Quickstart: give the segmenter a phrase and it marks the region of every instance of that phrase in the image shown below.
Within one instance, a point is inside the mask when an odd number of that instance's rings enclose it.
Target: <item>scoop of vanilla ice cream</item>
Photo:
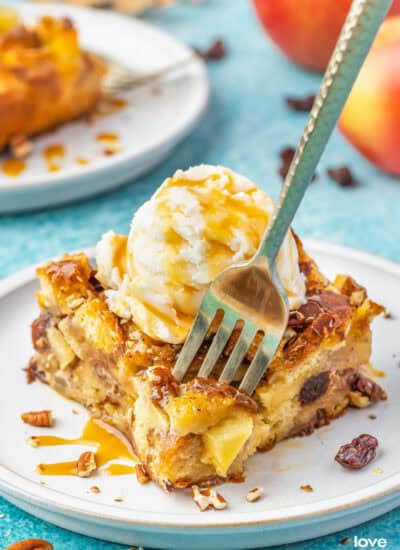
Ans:
[[[201,165],[184,171],[178,170],[171,178],[167,178],[151,199],[138,210],[133,218],[129,238],[109,232],[104,235],[97,247],[98,278],[105,287],[108,304],[111,310],[120,317],[132,319],[143,332],[154,339],[172,343],[183,343],[194,320],[207,287],[220,272],[229,266],[253,257],[271,217],[274,205],[270,198],[252,182],[224,167]],[[291,308],[298,308],[305,300],[305,280],[299,269],[297,244],[289,231],[277,259],[277,268],[283,285],[286,290]]]

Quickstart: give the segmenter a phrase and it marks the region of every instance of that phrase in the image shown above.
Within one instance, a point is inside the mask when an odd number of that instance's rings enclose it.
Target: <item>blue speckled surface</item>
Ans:
[[[211,0],[200,6],[186,5],[173,8],[145,17],[190,44],[207,45],[210,39],[218,35],[224,37],[229,47],[229,55],[221,62],[210,65],[212,98],[209,110],[196,131],[179,146],[169,160],[147,176],[110,194],[74,205],[47,211],[0,218],[0,277],[4,277],[27,265],[63,252],[92,245],[107,228],[126,233],[133,212],[154,190],[162,180],[176,169],[203,162],[224,164],[252,178],[275,198],[280,188],[280,180],[277,175],[278,151],[286,145],[295,144],[303,128],[305,116],[287,111],[282,99],[285,94],[303,94],[316,90],[320,77],[302,71],[289,64],[270,46],[256,22],[249,3],[245,0]],[[335,135],[322,161],[317,182],[311,186],[294,226],[301,235],[356,247],[398,261],[400,256],[400,182],[377,171],[357,155],[339,135]],[[122,547],[75,535],[38,520],[0,500],[0,539],[2,548],[21,538],[42,537],[52,541],[56,550],[116,550]],[[389,540],[387,548],[399,549],[400,545],[400,511],[395,511],[379,519],[351,530],[313,541],[292,545],[286,548],[301,550],[324,550],[354,546],[340,546],[339,542],[344,536],[385,537]],[[358,189],[341,189],[323,175],[327,166],[350,165],[362,184]]]

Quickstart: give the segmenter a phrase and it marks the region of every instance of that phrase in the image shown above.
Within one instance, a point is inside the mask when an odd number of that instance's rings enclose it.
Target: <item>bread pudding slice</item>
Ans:
[[[166,490],[198,484],[213,484],[222,480],[243,479],[245,460],[255,452],[269,450],[282,439],[309,433],[344,413],[350,407],[362,408],[387,397],[375,380],[370,365],[371,343],[371,320],[384,309],[369,299],[365,290],[347,275],[340,276],[332,283],[323,276],[296,237],[300,269],[306,280],[306,303],[291,311],[288,328],[279,350],[254,395],[250,397],[216,379],[189,378],[179,385],[170,374],[181,345],[157,341],[149,337],[130,320],[119,317],[110,310],[105,295],[105,290],[96,277],[96,271],[85,254],[76,254],[45,265],[36,271],[42,287],[37,297],[41,312],[32,325],[32,338],[35,352],[28,369],[31,378],[36,377],[63,395],[84,405],[92,415],[115,426],[131,441],[137,455],[150,477]],[[216,372],[222,368],[234,345],[237,334],[233,334],[220,359]],[[213,338],[212,332],[192,365],[195,372]],[[255,346],[249,350],[242,367],[246,368],[255,353]]]
[[[42,17],[34,26],[27,26],[20,22],[17,14],[12,18],[8,10],[0,12],[0,115],[1,119],[0,138],[0,150],[17,138],[31,136],[50,129],[60,124],[86,114],[94,108],[100,97],[101,79],[104,72],[101,62],[92,55],[81,50],[78,41],[77,31],[70,20],[65,18]]]

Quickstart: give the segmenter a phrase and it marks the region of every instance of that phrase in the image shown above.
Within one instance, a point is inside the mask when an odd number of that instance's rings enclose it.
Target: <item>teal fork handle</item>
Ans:
[[[314,173],[320,158],[333,131],[348,96],[382,22],[391,4],[391,0],[354,0],[322,82],[321,87],[312,109],[302,137],[287,175],[277,204],[257,255],[266,257],[272,267],[282,243]]]

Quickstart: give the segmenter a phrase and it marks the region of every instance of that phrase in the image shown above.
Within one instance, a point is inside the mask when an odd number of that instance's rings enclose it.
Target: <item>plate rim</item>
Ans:
[[[97,163],[88,165],[75,170],[68,169],[55,172],[21,177],[21,179],[1,177],[0,194],[16,193],[28,190],[44,190],[49,186],[54,187],[69,183],[73,184],[82,178],[97,176],[110,170],[121,170],[125,167],[141,160],[145,156],[153,154],[157,150],[174,146],[184,136],[194,128],[205,112],[209,103],[211,87],[205,61],[199,57],[194,57],[189,67],[198,71],[201,85],[197,90],[199,96],[196,104],[191,105],[190,110],[185,119],[171,129],[149,147],[142,147],[133,154],[128,151],[123,151],[111,159],[100,159]],[[104,13],[96,9],[75,5],[55,3],[34,4],[22,2],[16,8],[24,18],[24,13],[40,15],[52,10],[74,18],[74,14],[84,14],[102,18],[106,16],[125,25],[128,24],[139,27],[148,32],[158,36],[171,44],[176,48],[181,50],[182,55],[190,55],[191,49],[185,43],[159,27],[136,17],[123,15],[115,12]],[[10,0],[3,0],[4,4],[16,5]],[[75,121],[67,121],[66,124],[73,124]],[[114,186],[110,184],[110,189]]]
[[[79,497],[68,495],[58,490],[41,486],[23,476],[8,469],[0,464],[0,491],[7,499],[7,494],[36,503],[42,507],[51,505],[55,511],[68,515],[83,516],[88,520],[94,521],[105,520],[116,524],[142,527],[206,529],[221,529],[234,526],[239,528],[269,526],[313,520],[322,517],[348,512],[396,497],[396,493],[400,493],[400,471],[383,480],[348,494],[317,501],[303,505],[290,506],[280,509],[274,516],[274,510],[249,512],[246,518],[239,512],[233,512],[228,520],[216,517],[211,521],[204,521],[204,516],[200,513],[194,522],[195,513],[185,514],[176,512],[164,515],[160,520],[160,514],[155,512],[132,510],[102,503],[94,503],[86,504],[86,509],[79,508],[74,502],[78,500],[85,501]],[[314,252],[334,256],[364,264],[400,278],[400,264],[384,258],[350,247],[312,239],[304,239],[304,246]],[[5,279],[0,279],[0,300],[7,295],[32,281],[35,277],[34,268],[44,262],[39,262],[34,265],[21,270]],[[129,510],[132,516],[120,517],[124,510]],[[94,247],[84,250],[89,256],[93,255]]]

